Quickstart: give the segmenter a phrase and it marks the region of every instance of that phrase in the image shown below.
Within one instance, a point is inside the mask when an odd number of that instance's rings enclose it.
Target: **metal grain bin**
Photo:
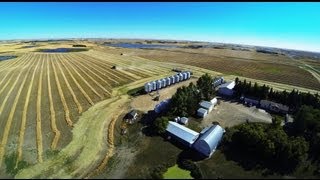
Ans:
[[[177,84],[180,80],[180,77],[177,73],[175,76],[174,74],[175,79],[175,81]]]
[[[152,90],[157,90],[157,85],[156,81],[152,81]]]
[[[166,88],[166,80],[165,79],[161,79],[163,89],[165,86]]]
[[[185,72],[181,73],[183,74],[184,81],[185,80],[189,79],[187,77],[187,73]]]
[[[150,92],[151,92],[153,88],[151,83],[146,83],[144,87],[145,87],[145,92],[149,93]]]
[[[187,78],[190,79],[191,75],[191,74],[188,70],[187,74]]]
[[[171,84],[175,84],[175,77],[174,76],[170,76],[170,78]]]
[[[170,86],[171,85],[171,81],[170,77],[168,77],[166,78],[167,82],[167,86]]]
[[[179,75],[180,82],[181,81],[185,80],[184,79],[182,73],[177,74]]]
[[[161,89],[162,88],[162,84],[161,80],[157,80],[156,85],[157,83],[157,89]]]

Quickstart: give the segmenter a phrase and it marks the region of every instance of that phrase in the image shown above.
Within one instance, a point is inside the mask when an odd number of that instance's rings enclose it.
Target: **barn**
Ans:
[[[179,123],[171,121],[170,120],[166,129],[167,133],[171,136],[172,136],[176,139],[183,144],[184,144],[189,147],[191,147],[194,142],[195,142],[199,135],[199,133],[192,130],[184,126],[179,124]]]
[[[221,126],[217,125],[213,125],[209,128],[203,130],[205,130],[203,133],[203,131],[201,132],[199,137],[193,145],[193,148],[199,152],[200,153],[207,157],[212,157],[210,156],[214,153],[222,138],[223,134],[225,131]]]
[[[228,96],[232,96],[233,94],[233,89],[235,85],[235,81],[232,81],[232,82],[221,84],[223,85],[218,86],[219,90],[218,88],[218,93],[222,95]]]

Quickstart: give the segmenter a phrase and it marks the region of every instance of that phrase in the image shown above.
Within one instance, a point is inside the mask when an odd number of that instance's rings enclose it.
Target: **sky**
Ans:
[[[224,3],[212,2],[184,3],[146,2],[124,3],[98,2],[94,3],[76,2],[63,3],[53,2],[34,3],[30,2],[14,2],[12,3],[0,3],[0,40],[23,39],[71,38],[124,38],[188,40],[256,45],[313,51],[320,52],[320,3],[314,2],[305,3],[297,2],[286,3],[272,2],[259,3],[249,2],[232,2]]]

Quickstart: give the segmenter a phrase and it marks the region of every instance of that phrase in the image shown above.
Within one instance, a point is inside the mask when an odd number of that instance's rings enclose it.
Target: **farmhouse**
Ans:
[[[201,108],[205,109],[209,112],[207,113],[211,112],[212,108],[213,110],[214,105],[210,102],[206,101],[201,101],[203,102],[199,102],[201,103],[199,104]]]
[[[171,121],[169,121],[169,123],[166,129],[166,130],[170,135],[174,137],[180,142],[183,144],[184,144],[189,147],[193,146],[192,145],[198,137],[199,135],[200,134],[178,123]]]
[[[288,113],[289,109],[289,107],[279,103],[276,103],[271,101],[265,100],[261,100],[260,103],[260,107],[265,109],[268,110],[278,113],[282,113],[284,114]]]
[[[199,138],[196,141],[193,145],[193,148],[202,154],[208,157],[212,157],[211,156],[215,151],[218,145],[222,138],[223,134],[225,131],[221,126],[217,125],[212,125],[212,126],[201,131]]]
[[[221,84],[223,85],[218,86],[219,90],[218,88],[218,93],[222,95],[228,96],[232,96],[233,94],[233,89],[235,85],[235,81],[232,81],[232,82]]]
[[[199,108],[197,111],[197,115],[200,117],[204,118],[208,113],[208,111],[207,110],[203,108]]]

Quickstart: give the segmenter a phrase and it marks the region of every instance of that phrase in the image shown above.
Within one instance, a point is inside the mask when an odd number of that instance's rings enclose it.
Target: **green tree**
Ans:
[[[215,94],[215,92],[213,88],[212,87],[212,82],[213,80],[211,76],[207,73],[203,75],[198,79],[197,84],[197,86],[200,92],[201,96],[204,100],[211,100]]]
[[[156,118],[153,124],[156,132],[160,134],[166,133],[165,132],[169,122],[169,119],[166,117],[158,117],[160,118]]]

